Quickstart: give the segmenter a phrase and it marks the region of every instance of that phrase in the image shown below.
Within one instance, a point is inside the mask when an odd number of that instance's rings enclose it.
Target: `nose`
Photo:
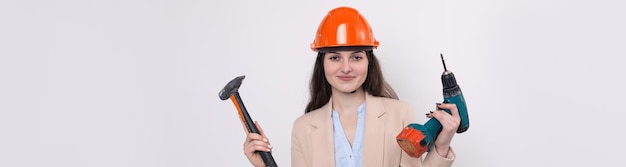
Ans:
[[[342,63],[341,72],[346,73],[346,74],[351,72],[352,70],[352,68],[349,60],[348,59],[344,59],[344,61]]]

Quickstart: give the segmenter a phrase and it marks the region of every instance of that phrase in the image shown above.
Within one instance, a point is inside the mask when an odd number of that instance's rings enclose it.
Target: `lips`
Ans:
[[[352,76],[338,76],[338,78],[344,81],[350,81],[354,79],[356,77]]]

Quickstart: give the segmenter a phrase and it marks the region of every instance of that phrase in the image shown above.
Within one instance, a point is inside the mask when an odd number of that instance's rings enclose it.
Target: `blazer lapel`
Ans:
[[[316,139],[311,141],[311,147],[313,154],[312,160],[313,166],[320,166],[333,167],[335,166],[334,157],[335,157],[334,152],[333,127],[331,115],[332,113],[332,97],[327,104],[321,108],[320,112],[315,113],[314,117],[311,122],[311,125],[315,128],[310,132],[311,139]]]
[[[383,166],[384,149],[385,141],[385,136],[384,132],[385,126],[385,118],[384,116],[386,112],[382,103],[381,99],[372,96],[368,94],[366,96],[366,107],[365,126],[363,156],[363,162],[364,166]]]

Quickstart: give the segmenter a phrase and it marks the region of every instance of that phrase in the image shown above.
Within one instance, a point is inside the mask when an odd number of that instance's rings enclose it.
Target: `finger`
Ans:
[[[455,118],[446,112],[442,110],[438,110],[428,115],[437,119],[444,129],[448,130],[455,129],[459,126],[457,125],[455,126]]]
[[[448,117],[451,117],[451,115],[446,112],[442,110],[438,110],[434,111],[430,111],[429,117],[437,119],[440,123],[441,123],[446,121]]]
[[[264,152],[271,151],[272,146],[270,145],[266,142],[261,141],[257,140],[256,140],[249,144],[249,147],[255,149],[251,151],[262,151]]]
[[[259,140],[255,140],[255,141],[248,143],[244,148],[245,152],[252,153],[256,151],[262,151],[264,152],[271,151],[272,148],[273,147],[266,142],[264,142]]]
[[[458,109],[455,103],[437,103],[437,107],[441,109],[448,109],[450,111],[450,115],[451,115],[456,118],[460,118],[459,114]]]
[[[431,114],[434,112],[432,111],[428,111],[430,112],[425,114],[427,118],[433,118],[433,116]]]
[[[255,125],[261,134],[263,138],[262,140],[269,143],[269,140],[265,134],[261,126],[260,127],[260,123],[257,122],[259,121],[255,121]]]
[[[261,124],[257,122],[259,121],[255,121],[255,125],[259,131],[262,136],[265,136],[265,134],[263,130],[260,125]]]
[[[245,143],[249,143],[256,140],[267,142],[269,141],[264,137],[258,134],[254,133],[248,133],[246,139]]]
[[[256,151],[268,152],[271,151],[271,147],[261,145],[257,145],[251,144],[245,147],[244,148],[244,152],[245,154],[250,156],[254,154],[255,154]]]

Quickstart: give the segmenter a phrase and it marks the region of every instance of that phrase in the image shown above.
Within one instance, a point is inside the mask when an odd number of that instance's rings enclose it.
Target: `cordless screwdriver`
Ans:
[[[409,155],[413,157],[420,157],[424,152],[429,152],[435,141],[442,129],[440,122],[434,118],[430,118],[424,125],[412,123],[403,129],[397,137],[397,141],[400,147]],[[448,71],[443,58],[443,54],[440,54],[441,59],[444,67],[444,71],[441,77],[443,88],[443,95],[444,99],[443,103],[455,103],[460,117],[461,119],[460,124],[456,132],[458,133],[462,133],[468,130],[469,126],[469,121],[466,103],[460,88],[456,81],[454,74],[450,71]],[[451,111],[444,109],[447,113],[451,114]]]

